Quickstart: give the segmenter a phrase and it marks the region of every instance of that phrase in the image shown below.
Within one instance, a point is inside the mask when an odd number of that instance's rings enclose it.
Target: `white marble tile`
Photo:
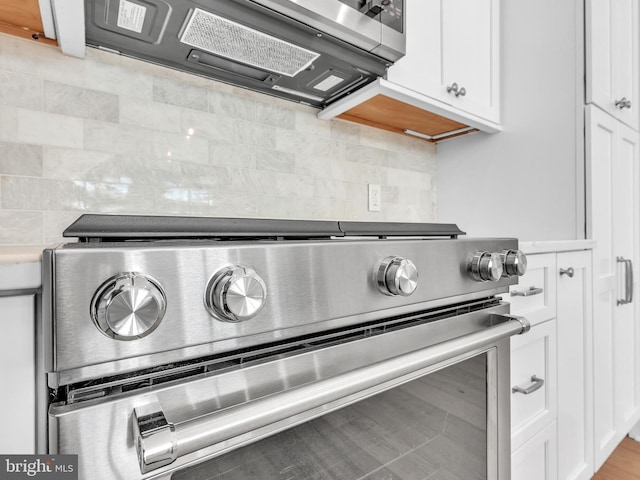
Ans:
[[[437,209],[436,148],[433,144],[339,120],[319,121],[313,108],[91,48],[85,61],[65,57],[56,49],[0,35],[0,85],[11,86],[0,93],[0,221],[12,219],[16,226],[0,231],[0,244],[26,241],[35,243],[60,241],[61,231],[82,212],[268,217],[273,218],[377,220],[384,221],[434,221]],[[383,212],[367,212],[367,183],[382,185]],[[58,113],[42,112],[43,92],[26,90],[27,79],[34,85],[47,86],[47,109]],[[113,123],[112,99],[118,98],[118,123]]]
[[[98,213],[116,213],[149,214],[155,213],[155,187],[146,185],[137,185],[110,183],[104,183],[84,182],[85,195],[86,201],[86,210]]]
[[[399,137],[400,135],[375,128],[361,125],[360,139],[360,143],[370,147],[391,150],[396,144],[396,137]]]
[[[302,175],[307,175],[315,177],[327,178],[332,176],[332,164],[334,160],[333,158],[320,155],[321,156],[313,156],[305,154],[295,154],[295,173]]]
[[[421,172],[401,170],[402,169],[389,168],[387,171],[387,185],[393,185],[402,187],[422,189],[427,189],[431,188],[433,176],[427,172]]]
[[[87,49],[87,56],[85,60],[85,84],[93,89],[114,94],[120,96],[138,100],[153,101],[153,76],[142,71],[139,67],[143,62],[94,49]]]
[[[191,214],[191,209],[190,192],[189,188],[179,187],[168,187],[158,187],[155,191],[155,200],[154,209],[155,213],[160,213],[168,215],[187,215]]]
[[[130,154],[151,156],[153,152],[153,146],[150,140],[154,132],[152,130],[136,126],[115,124],[111,123],[88,120],[84,121],[84,148],[88,150],[116,154]]]
[[[258,123],[262,123],[281,128],[294,129],[296,124],[296,117],[295,112],[285,107],[268,103],[260,102],[255,102],[255,106],[253,119]]]
[[[43,176],[47,178],[78,180],[88,179],[95,180],[104,180],[95,172],[99,172],[101,167],[108,168],[115,158],[115,154],[81,149],[74,149],[61,147],[45,146],[43,154]]]
[[[274,130],[276,135],[275,149],[286,152],[291,152],[297,155],[316,156],[323,156],[333,158],[342,158],[344,152],[343,143],[329,138],[319,138],[312,133],[302,132],[291,130],[278,128]]]
[[[300,108],[295,111],[295,130],[302,133],[309,133],[316,137],[332,137],[332,121],[323,120],[317,119],[317,110],[313,108]]]
[[[0,141],[15,141],[17,134],[17,109],[14,107],[0,106]]]
[[[33,110],[43,110],[43,81],[36,77],[29,75],[2,70],[0,70],[0,109],[5,105],[25,108]]]
[[[8,210],[3,208],[0,212],[0,244],[10,245],[25,244],[33,244],[35,245],[43,243],[43,213],[38,211]]]
[[[206,88],[194,85],[184,82],[176,81],[172,79],[159,77],[155,76],[153,80],[153,99],[155,102],[177,106],[185,108],[203,111],[208,111],[208,92]]]
[[[243,120],[239,120],[233,123],[234,129],[234,140],[238,143],[246,145],[271,149],[276,149],[276,132],[277,128],[267,125],[254,123]]]
[[[391,152],[379,148],[375,148],[363,145],[357,145],[347,144],[345,147],[345,161],[363,163],[376,166],[385,167],[389,166],[390,162]]]
[[[77,219],[83,212],[71,212],[49,211],[44,211],[43,240],[44,245],[54,246],[60,243],[70,241],[62,236],[63,231]]]
[[[2,176],[0,180],[2,184],[2,208],[16,209],[72,211],[85,209],[85,191],[83,182],[64,180],[45,179],[36,177]]]
[[[204,216],[243,217],[253,217],[257,216],[257,204],[261,201],[257,198],[250,195],[246,195],[240,196],[232,194],[201,189],[196,189],[191,191],[191,213],[195,215]]]
[[[211,189],[223,191],[228,191],[232,189],[234,170],[226,167],[190,162],[180,162],[181,181],[179,185],[191,188],[196,188]]]
[[[43,170],[43,148],[39,145],[22,144],[9,142],[0,142],[0,175],[42,176]]]
[[[209,89],[208,94],[208,111],[219,115],[253,121],[254,120],[256,108],[256,101],[247,97],[233,95],[228,92],[223,92],[215,90]]]
[[[433,156],[427,152],[422,154],[400,153],[396,155],[389,163],[389,166],[397,169],[418,171],[420,172],[435,173],[437,166],[435,154]]]
[[[44,110],[47,112],[74,117],[84,118],[108,122],[117,122],[119,119],[119,112],[118,97],[112,94],[90,89],[67,85],[60,83],[44,81]]]
[[[358,182],[379,184],[381,185],[394,184],[389,182],[388,173],[390,169],[378,166],[354,162],[346,162],[334,161],[331,165],[332,178],[348,181],[356,179]]]
[[[84,131],[83,120],[76,118],[50,113],[21,109],[17,109],[17,125],[16,140],[27,143],[46,145],[61,146],[78,148],[83,146],[84,138]]]
[[[150,137],[144,140],[150,142],[152,150],[152,154],[160,158],[166,157],[176,160],[184,160],[199,163],[208,164],[209,158],[209,141],[205,138],[180,134],[174,134],[158,132],[154,131]],[[138,141],[144,141],[142,138]]]
[[[231,143],[211,141],[209,145],[209,163],[221,166],[228,166],[240,168],[256,168],[256,157],[261,151],[253,147]]]
[[[185,135],[190,135],[196,138],[203,138],[213,142],[226,143],[236,142],[237,120],[229,117],[212,113],[201,112],[190,110],[182,110],[181,115],[181,127],[180,131]]]
[[[84,86],[84,60],[63,55],[58,47],[39,43],[29,40],[17,37],[2,35],[0,42],[2,43],[3,53],[0,57],[0,70],[8,70],[38,77],[40,80],[47,79],[53,81],[60,81],[73,85]]]
[[[348,143],[355,144],[360,144],[361,127],[359,124],[339,119],[334,119],[325,122],[330,125],[330,133],[332,138]]]
[[[294,153],[282,152],[276,150],[260,149],[256,151],[256,155],[255,167],[259,170],[264,170],[288,173],[294,173],[296,169],[296,159]]]
[[[396,186],[381,186],[381,193],[382,205],[395,204],[399,203],[400,199],[400,187]]]
[[[347,182],[340,180],[321,178],[314,178],[314,197],[321,198],[329,198],[345,200],[349,191]]]
[[[119,99],[119,123],[123,125],[133,125],[153,130],[187,134],[186,130],[183,130],[182,123],[182,113],[180,109],[170,105],[160,104],[149,100],[130,97],[122,95]]]

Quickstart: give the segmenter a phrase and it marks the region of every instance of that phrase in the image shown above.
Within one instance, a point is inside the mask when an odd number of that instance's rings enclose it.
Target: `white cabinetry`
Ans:
[[[39,394],[37,386],[36,353],[37,303],[38,295],[37,291],[40,285],[40,262],[32,262],[3,264],[0,254],[0,328],[2,332],[0,336],[0,379],[2,383],[3,393],[0,397],[0,452],[4,454],[36,454],[36,433],[37,429],[36,402]]]
[[[406,0],[408,38],[407,55],[390,68],[387,77],[389,81],[406,87],[476,116],[499,123],[499,93],[498,89],[499,65],[499,33],[496,27],[499,21],[499,2],[495,0],[449,0],[445,2],[438,0]]]
[[[387,79],[380,79],[343,99],[330,105],[318,114],[319,118],[327,119],[335,116],[401,133],[406,129],[422,134],[434,141],[458,134],[462,131],[482,130],[491,133],[500,131],[499,61],[500,57],[499,32],[500,17],[498,0],[405,0],[407,51],[405,56],[389,68]]]
[[[639,77],[638,70],[640,61],[639,54],[638,21],[638,0],[586,0],[587,54],[587,102],[596,104],[608,113],[638,130],[640,119]]]
[[[528,254],[529,267],[526,273],[504,298],[511,303],[511,313],[524,316],[530,320],[533,329],[527,334],[512,338],[511,345],[512,414],[512,480],[585,480],[590,478],[593,472],[592,440],[593,436],[592,407],[591,302],[591,253],[587,250],[563,251]]]
[[[637,273],[639,212],[638,203],[638,180],[640,173],[638,166],[639,134],[594,106],[588,106],[586,110],[587,208],[588,229],[591,237],[598,242],[594,252],[594,353],[595,465],[598,469],[640,417],[639,362],[640,328],[637,319],[637,285],[631,273],[634,265]]]
[[[512,455],[512,480],[549,480],[557,478],[556,468],[557,464],[556,431],[556,423],[554,420],[541,431],[537,433],[516,451]]]
[[[35,419],[35,340],[35,295],[19,295],[21,296],[0,297],[0,329],[4,332],[0,336],[0,375],[5,393],[0,396],[0,422],[3,427],[0,436],[0,451],[4,454],[35,454],[35,436],[36,432]]]
[[[557,444],[558,450],[558,479],[567,480],[589,480],[594,472],[593,449],[593,383],[592,378],[593,366],[592,343],[592,273],[590,252],[578,251],[557,254],[557,333],[558,365],[557,370],[558,392]]]

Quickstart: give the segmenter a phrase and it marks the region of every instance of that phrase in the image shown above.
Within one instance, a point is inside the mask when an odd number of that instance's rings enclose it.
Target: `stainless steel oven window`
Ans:
[[[497,409],[496,398],[492,393],[496,383],[495,350],[490,350],[436,371],[280,433],[172,475],[172,480],[244,480],[252,478],[269,479],[334,479],[339,480],[390,479],[407,480],[431,478],[458,480],[487,480],[490,471],[496,472],[489,442],[495,442],[496,423],[490,420]]]

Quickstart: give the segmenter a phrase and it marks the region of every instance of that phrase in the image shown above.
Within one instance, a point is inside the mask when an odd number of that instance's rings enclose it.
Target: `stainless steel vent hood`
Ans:
[[[144,60],[321,108],[384,75],[388,66],[404,55],[405,45],[403,0],[85,0],[86,30],[86,44]]]

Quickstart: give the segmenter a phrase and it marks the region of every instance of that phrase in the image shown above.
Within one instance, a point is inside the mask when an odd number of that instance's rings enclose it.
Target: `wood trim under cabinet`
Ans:
[[[51,45],[57,45],[56,41],[44,37],[44,29],[38,0],[0,0],[0,32],[33,40]]]
[[[398,133],[403,133],[404,129],[409,129],[432,136],[440,135],[447,132],[461,129],[467,126],[461,123],[424,110],[381,94],[378,94],[338,116],[340,118],[373,126]]]

